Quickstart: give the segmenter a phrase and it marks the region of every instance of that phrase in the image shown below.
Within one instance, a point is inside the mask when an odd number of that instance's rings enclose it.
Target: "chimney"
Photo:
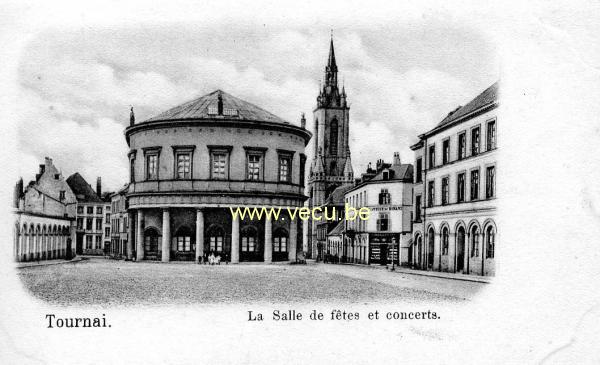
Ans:
[[[101,181],[101,177],[99,177],[97,178],[96,191],[97,194],[101,199],[102,195],[102,190]]]
[[[400,166],[401,164],[400,156],[399,152],[394,152],[393,165],[396,166]]]
[[[21,197],[23,194],[23,180],[21,177],[16,184],[15,187],[13,201],[13,207],[15,208],[19,208],[19,201]]]

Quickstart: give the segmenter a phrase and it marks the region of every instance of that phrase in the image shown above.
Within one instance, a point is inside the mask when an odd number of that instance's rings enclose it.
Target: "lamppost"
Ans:
[[[392,237],[392,266],[391,271],[395,271],[395,253],[394,249],[396,241],[395,237]]]

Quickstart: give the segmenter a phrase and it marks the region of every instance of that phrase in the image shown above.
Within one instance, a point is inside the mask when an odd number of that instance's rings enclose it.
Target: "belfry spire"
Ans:
[[[329,59],[328,57],[327,71],[329,72],[333,72],[337,73],[337,67],[335,57],[334,46],[333,41],[333,37],[331,37],[330,42]]]

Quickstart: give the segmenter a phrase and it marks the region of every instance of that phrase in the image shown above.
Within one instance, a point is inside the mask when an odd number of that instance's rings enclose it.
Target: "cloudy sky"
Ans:
[[[293,123],[299,123],[300,112],[307,113],[308,125],[312,129],[312,112],[328,55],[330,27],[321,23],[309,27],[260,24],[255,26],[228,24],[206,27],[188,24],[170,24],[121,28],[84,28],[64,30],[47,30],[33,38],[23,53],[19,69],[20,97],[19,131],[20,173],[26,180],[31,179],[44,156],[51,156],[65,175],[78,171],[93,185],[96,176],[102,176],[106,190],[115,190],[127,181],[127,147],[123,134],[129,118],[129,106],[134,105],[137,120],[145,120],[166,109],[215,90],[221,89],[264,108]],[[456,23],[423,21],[402,24],[379,24],[372,27],[336,27],[333,34],[340,81],[344,80],[351,108],[350,126],[351,148],[355,173],[363,172],[369,162],[381,158],[390,161],[394,151],[399,151],[404,162],[413,162],[409,146],[416,141],[417,135],[433,127],[452,109],[467,102],[499,78],[500,69],[494,44],[484,34]]]

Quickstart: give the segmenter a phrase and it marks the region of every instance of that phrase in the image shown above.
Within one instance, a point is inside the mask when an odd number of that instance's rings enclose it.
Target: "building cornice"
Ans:
[[[312,137],[312,133],[306,129],[295,125],[264,121],[256,121],[242,120],[230,118],[224,118],[222,119],[181,119],[164,121],[160,120],[135,124],[126,128],[124,132],[127,143],[129,145],[131,135],[139,131],[150,130],[165,128],[188,127],[193,126],[237,128],[245,128],[261,130],[272,130],[281,132],[290,133],[303,138],[306,146]]]

